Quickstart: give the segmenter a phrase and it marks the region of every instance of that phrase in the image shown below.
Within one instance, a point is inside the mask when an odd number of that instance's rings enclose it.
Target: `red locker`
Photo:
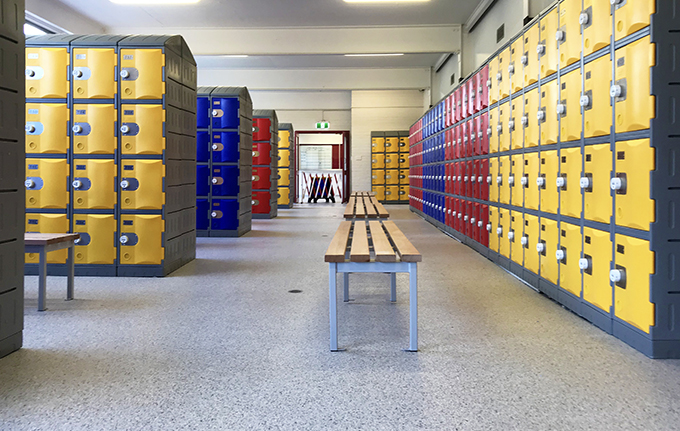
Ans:
[[[445,193],[451,194],[451,184],[452,184],[451,180],[451,176],[452,164],[449,163],[445,165]]]
[[[461,140],[460,125],[453,128],[452,142],[453,148],[453,159],[458,159],[461,157],[460,154],[460,146]]]
[[[468,124],[469,123],[465,122],[461,124],[461,128],[460,132],[462,135],[462,144],[461,148],[460,157],[463,158],[468,157],[467,150],[469,138],[468,128]]]
[[[451,223],[452,205],[452,198],[447,196],[445,200],[446,204],[445,223],[445,224],[450,227],[451,227]]]
[[[252,176],[252,188],[255,190],[271,190],[271,169],[267,167],[253,167]]]
[[[253,141],[271,141],[271,119],[265,118],[254,118],[253,121]]]
[[[461,163],[464,163],[462,162],[456,162],[454,165],[454,171],[453,175],[454,179],[453,188],[453,194],[457,195],[461,195],[461,190],[460,185],[462,181],[461,172]]]
[[[478,139],[477,144],[477,151],[478,155],[487,155],[489,152],[489,137],[488,133],[489,121],[488,112],[481,115],[476,118],[477,124]]]
[[[489,106],[489,75],[488,64],[478,72],[478,89],[477,87],[478,96],[476,99],[477,110],[480,111],[485,108]]]
[[[489,186],[487,177],[489,176],[489,159],[484,159],[480,161],[478,176],[478,182],[481,177],[481,181],[479,183],[479,199],[481,200],[488,201],[489,197]]]
[[[470,221],[471,217],[471,204],[468,200],[464,202],[464,207],[463,228],[463,232],[466,236],[471,237]]]
[[[477,112],[476,106],[477,92],[477,81],[478,79],[476,74],[467,82],[468,88],[468,111],[470,116]]]
[[[271,211],[271,192],[260,192],[252,191],[252,214],[269,214]]]
[[[489,245],[489,233],[487,227],[489,220],[489,210],[487,205],[481,205],[479,209],[479,216],[481,223],[481,227],[478,221],[479,237],[479,242],[486,247],[490,246]]]
[[[447,97],[444,102],[445,110],[444,114],[445,118],[444,119],[445,127],[447,127],[447,128],[451,126],[450,109],[450,97]]]
[[[259,143],[253,143],[253,165],[271,165],[271,145],[268,143],[261,142]]]
[[[454,91],[455,99],[454,124],[456,122],[457,122],[461,121],[462,117],[462,105],[461,101],[462,99],[461,88],[459,87]]]
[[[467,157],[472,157],[474,154],[474,150],[476,139],[476,126],[475,128],[476,123],[475,119],[470,119],[467,124],[469,138],[468,141],[467,153]]]
[[[467,162],[466,171],[466,189],[465,196],[469,197],[473,197],[473,183],[472,179],[474,175],[474,161],[469,161]]]
[[[478,242],[480,237],[479,232],[479,212],[480,204],[474,203],[472,206],[472,213],[471,217],[472,217],[470,225],[472,234],[472,239]]]
[[[462,118],[467,118],[469,115],[469,109],[468,90],[468,86],[467,82],[460,87],[461,91],[462,101]]]
[[[453,129],[449,129],[445,131],[445,135],[446,147],[445,154],[446,160],[452,160],[453,158],[453,148],[452,141]]]
[[[454,198],[454,204],[453,223],[453,227],[456,231],[460,231],[460,223],[462,219],[460,212],[460,207],[461,207],[460,203],[461,201],[460,199]]]
[[[471,180],[472,184],[472,192],[471,196],[476,199],[479,199],[479,195],[480,185],[478,180],[479,178],[479,168],[480,160],[473,161],[472,176]]]

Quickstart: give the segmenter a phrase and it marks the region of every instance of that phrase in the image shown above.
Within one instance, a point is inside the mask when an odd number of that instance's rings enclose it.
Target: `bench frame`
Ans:
[[[25,253],[39,253],[39,282],[38,305],[38,311],[47,311],[46,304],[47,263],[47,253],[64,249],[68,249],[68,255],[66,263],[68,270],[67,292],[66,301],[74,300],[74,280],[75,270],[74,253],[75,241],[79,236],[74,234],[73,238],[55,243],[50,243],[43,245],[25,245],[24,250]]]

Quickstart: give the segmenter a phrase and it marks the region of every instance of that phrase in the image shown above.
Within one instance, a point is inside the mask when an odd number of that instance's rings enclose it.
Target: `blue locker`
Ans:
[[[239,108],[240,103],[238,98],[212,98],[212,125],[213,129],[238,129],[240,125]]]
[[[208,199],[197,199],[196,212],[197,230],[208,230],[210,223],[210,208]]]
[[[223,132],[219,133],[213,133],[213,163],[238,163],[240,156],[239,146],[240,144],[240,137],[238,132]]]
[[[213,196],[238,196],[239,192],[239,168],[236,166],[213,166],[212,184],[213,184],[212,192]]]
[[[197,132],[197,163],[208,163],[210,155],[210,136],[209,132]]]
[[[208,129],[210,125],[210,105],[209,98],[205,97],[199,97],[197,100],[197,129]]]
[[[214,230],[237,230],[239,226],[238,207],[238,200],[234,199],[218,199],[213,201],[211,215],[211,228]]]
[[[210,170],[209,166],[205,165],[198,165],[197,168],[197,196],[208,196],[210,188],[211,181],[210,174]]]

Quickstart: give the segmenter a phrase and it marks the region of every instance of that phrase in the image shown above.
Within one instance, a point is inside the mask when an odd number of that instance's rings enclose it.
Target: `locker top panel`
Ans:
[[[410,134],[408,131],[400,131],[402,132],[398,132],[400,138],[409,138]]]
[[[384,138],[386,136],[385,132],[371,132],[371,138]]]
[[[183,53],[183,45],[186,45],[182,36],[176,35],[136,35],[134,36],[128,36],[119,42],[119,46],[122,48],[132,48],[136,47],[141,48],[158,48],[160,47],[169,49],[182,57]]]
[[[81,36],[71,42],[71,46],[76,47],[104,47],[111,48],[116,47],[118,43],[127,36],[121,35],[88,35],[86,36]]]
[[[216,87],[203,86],[199,86],[197,90],[197,93],[198,97],[209,97],[212,93],[215,88]]]
[[[269,118],[272,120],[272,124],[278,126],[278,120],[277,115],[275,110],[253,110],[253,118]]]
[[[247,88],[248,87],[234,87],[219,86],[215,87],[200,87],[203,88],[212,88],[211,96],[219,97],[237,97],[242,98],[249,102],[252,102],[251,97]]]
[[[279,129],[279,131],[284,130],[293,131],[293,125],[290,123],[279,123],[278,127]]]
[[[83,36],[72,35],[56,34],[54,35],[31,36],[26,38],[26,46],[38,47],[45,46],[49,46],[68,47],[71,43],[73,41]]]

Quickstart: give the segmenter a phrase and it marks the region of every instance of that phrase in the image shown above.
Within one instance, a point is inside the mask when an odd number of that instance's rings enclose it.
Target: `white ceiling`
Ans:
[[[221,56],[196,56],[197,65],[202,69],[288,69],[339,68],[404,68],[419,67],[428,68],[435,65],[440,58],[442,54],[406,54],[402,56],[386,57],[346,57],[342,55],[286,55],[264,56],[252,56],[245,58],[233,58]]]
[[[64,4],[109,28],[146,27],[151,32],[164,27],[205,28],[215,27],[219,28],[310,27],[395,26],[463,24],[481,0],[432,0],[426,3],[384,4],[356,4],[346,3],[342,0],[202,0],[197,4],[189,5],[139,6],[114,4],[107,0],[58,0]]]

